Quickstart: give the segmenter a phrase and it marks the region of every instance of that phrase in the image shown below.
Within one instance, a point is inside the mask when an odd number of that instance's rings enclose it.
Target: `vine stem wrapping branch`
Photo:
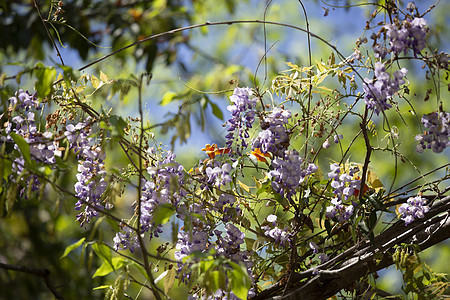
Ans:
[[[368,110],[366,105],[363,119],[360,125],[363,135],[366,148],[366,154],[362,172],[361,181],[360,186],[359,201],[362,201],[363,197],[363,190],[365,185],[367,174],[368,169],[370,161],[371,151],[372,153],[372,147],[370,144],[370,142],[367,131],[367,122]]]
[[[142,237],[140,233],[141,221],[141,215],[142,201],[141,197],[142,191],[142,185],[143,177],[142,168],[143,168],[141,151],[143,146],[144,130],[143,118],[142,99],[142,91],[143,73],[140,78],[138,89],[139,110],[140,118],[140,125],[139,152],[138,158],[139,164],[138,185],[137,189],[138,205],[137,228],[137,236],[140,247],[142,252],[144,263],[144,267],[148,277],[150,281],[154,295],[157,300],[161,300],[161,297],[159,293],[163,293],[156,285],[153,276],[149,263],[148,258],[148,253],[146,249],[145,244]]]

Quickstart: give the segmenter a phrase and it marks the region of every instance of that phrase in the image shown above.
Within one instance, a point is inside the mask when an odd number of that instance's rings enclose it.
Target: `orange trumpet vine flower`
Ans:
[[[203,151],[208,155],[210,159],[214,159],[216,155],[226,154],[230,152],[230,149],[226,148],[218,148],[216,144],[211,145],[206,143],[205,148],[200,149]]]
[[[269,153],[262,153],[259,148],[255,148],[255,150],[250,153],[256,157],[258,161],[264,162],[268,162],[267,161],[265,158],[265,157],[272,158],[271,154]]]

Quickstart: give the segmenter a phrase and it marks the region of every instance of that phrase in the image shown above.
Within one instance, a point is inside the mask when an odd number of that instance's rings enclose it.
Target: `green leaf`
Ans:
[[[262,184],[260,188],[257,190],[256,195],[258,196],[263,193],[268,191],[269,187],[271,186],[271,184],[269,180],[266,180],[261,183]]]
[[[163,96],[163,98],[160,104],[160,105],[164,106],[168,104],[175,98],[176,98],[177,94],[171,91],[166,92]]]
[[[79,74],[75,74],[75,73],[72,67],[68,66],[59,65],[59,66],[63,71],[63,75],[64,81],[67,87],[70,87],[72,83],[71,81],[72,81],[76,82],[79,77]]]
[[[201,269],[202,273],[205,273],[209,271],[211,267],[213,267],[215,263],[215,260],[213,259],[209,260],[204,260],[200,262],[200,271]]]
[[[243,266],[237,264],[232,262],[229,262],[232,268],[230,272],[229,270],[230,275],[231,285],[231,289],[236,296],[241,299],[247,299],[249,288],[250,290],[251,284],[251,283],[246,270]]]
[[[376,211],[372,211],[370,214],[369,221],[369,228],[372,230],[375,226],[377,222],[377,215]]]
[[[7,74],[5,73],[1,73],[0,78],[0,86],[1,88],[4,84],[6,77],[7,79]]]
[[[3,159],[2,157],[2,167],[1,165],[2,171],[2,175],[3,179],[8,180],[8,177],[9,179],[12,172],[12,161],[8,159]],[[1,176],[0,178],[1,180]]]
[[[214,271],[206,273],[204,282],[206,287],[207,293],[213,294],[213,293],[219,289],[223,288],[225,285],[225,275],[223,271],[220,271],[216,270]]]
[[[96,271],[92,277],[93,278],[100,276],[100,277],[105,276],[114,271],[118,269],[124,265],[125,261],[122,257],[116,257],[112,258],[111,263],[104,261],[102,264]]]
[[[223,114],[219,107],[214,103],[213,102],[209,102],[212,108],[212,112],[214,116],[215,116],[219,119],[223,121],[224,120],[223,118]]]
[[[248,193],[250,193],[250,189],[249,186],[248,186],[240,181],[238,180],[237,182],[243,190],[244,190]]]
[[[100,70],[100,79],[104,82],[108,82],[109,80],[108,76],[105,74]]]
[[[23,137],[15,133],[10,133],[11,138],[12,138],[19,148],[24,158],[26,163],[29,165],[31,165],[31,157],[29,144],[27,143]]]
[[[369,233],[369,229],[370,230],[365,221],[361,220],[358,224],[359,229],[365,234],[367,235]]]
[[[111,226],[114,231],[115,232],[119,232],[120,230],[120,228],[117,222],[109,218],[106,218],[106,222]]]
[[[96,89],[97,89],[104,83],[100,82],[100,81],[96,76],[92,75],[91,75],[90,79],[92,86]]]
[[[67,163],[60,157],[58,156],[54,156],[55,160],[55,162],[58,168],[62,170],[67,170],[69,167]]]
[[[37,80],[35,84],[35,88],[37,92],[37,96],[40,98],[44,98],[48,96],[52,91],[53,87],[53,83],[55,80],[57,72],[56,71],[53,67],[48,67],[46,68],[42,63],[38,63],[36,66],[36,70]]]
[[[67,247],[66,248],[63,255],[59,258],[61,259],[67,256],[69,253],[77,248],[82,245],[85,240],[84,236],[83,238],[82,238],[78,241],[72,244]]]
[[[147,273],[145,269],[140,265],[135,262],[131,261],[131,264],[135,266],[140,273],[149,281],[150,281],[150,278],[149,278]]]
[[[109,285],[104,285],[100,286],[92,289],[94,290],[98,290],[108,288],[111,286]]]
[[[289,203],[287,199],[272,189],[272,192],[274,196],[274,199],[284,207],[290,206],[289,205]]]
[[[122,137],[124,136],[124,127],[125,129],[128,125],[126,121],[121,117],[117,116],[111,116],[110,118],[110,122],[112,126],[112,132],[111,132],[113,136]]]
[[[103,244],[97,242],[93,244],[92,243],[92,247],[95,252],[99,258],[100,258],[105,262],[111,267],[112,267],[112,258],[111,249],[107,246]]]
[[[174,267],[173,266],[170,270],[169,268],[169,272],[164,279],[163,283],[164,287],[165,294],[169,293],[168,292],[173,286],[175,282],[175,280],[176,272]]]
[[[13,206],[15,201],[17,200],[16,198],[18,186],[18,183],[14,182],[11,182],[11,184],[7,192],[6,205],[6,209],[7,215],[10,215]]]
[[[248,249],[252,249],[253,248],[253,244],[254,245],[256,240],[252,238],[245,237],[244,240],[246,244],[246,248]]]
[[[165,204],[161,204],[156,207],[153,213],[153,221],[156,225],[160,225],[164,224],[170,220],[171,216],[175,213],[175,209],[172,205],[168,203],[163,203]]]
[[[332,228],[330,221],[327,219],[325,219],[325,226],[328,236],[331,232]]]

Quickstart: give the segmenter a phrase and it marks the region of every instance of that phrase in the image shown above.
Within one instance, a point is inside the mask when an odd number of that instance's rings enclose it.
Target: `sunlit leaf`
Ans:
[[[90,80],[92,85],[95,89],[99,88],[102,83],[98,79],[96,76],[92,75],[91,74]]]
[[[37,96],[40,98],[44,98],[48,96],[51,92],[53,88],[53,83],[55,80],[57,72],[56,71],[53,67],[45,67],[42,63],[38,63],[36,66],[36,70],[37,80],[35,84],[35,88],[37,92]]]
[[[93,278],[100,276],[100,277],[105,276],[118,269],[123,266],[125,261],[122,257],[116,257],[112,258],[111,263],[104,261],[102,264],[96,271],[92,277]]]
[[[109,81],[108,76],[101,71],[100,72],[100,78],[103,82],[107,82]]]
[[[99,258],[100,258],[105,262],[111,267],[112,267],[112,258],[111,249],[107,246],[103,244],[97,242],[93,244],[92,243],[92,248]]]
[[[248,292],[251,286],[251,283],[247,273],[246,269],[240,265],[237,264],[232,262],[229,262],[232,268],[230,272],[229,270],[231,285],[231,289],[236,296],[241,299],[247,299]]]
[[[100,286],[92,289],[94,290],[98,290],[108,288],[111,286],[109,285],[104,285]]]
[[[177,95],[177,94],[171,91],[169,91],[164,94],[161,102],[160,105],[164,106],[170,103]]]
[[[67,247],[66,248],[63,254],[60,258],[61,259],[67,256],[69,253],[77,248],[82,245],[85,240],[84,236],[83,238],[82,238],[78,241],[72,244]]]
[[[207,287],[207,291],[210,291],[210,293],[213,293],[225,285],[225,276],[224,272],[216,270],[215,271],[209,272],[205,275],[205,284]]]
[[[250,193],[250,187],[238,180],[237,183],[248,193]]]

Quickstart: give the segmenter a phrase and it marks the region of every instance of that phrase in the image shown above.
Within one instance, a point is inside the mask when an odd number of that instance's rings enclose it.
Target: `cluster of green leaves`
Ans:
[[[396,266],[396,268],[401,270],[403,277],[403,284],[402,289],[408,297],[413,297],[420,300],[431,299],[445,299],[445,293],[450,288],[450,284],[447,277],[447,274],[442,274],[436,273],[425,263],[419,257],[417,245],[411,244],[403,244],[395,246],[395,251],[392,255],[392,258]]]

